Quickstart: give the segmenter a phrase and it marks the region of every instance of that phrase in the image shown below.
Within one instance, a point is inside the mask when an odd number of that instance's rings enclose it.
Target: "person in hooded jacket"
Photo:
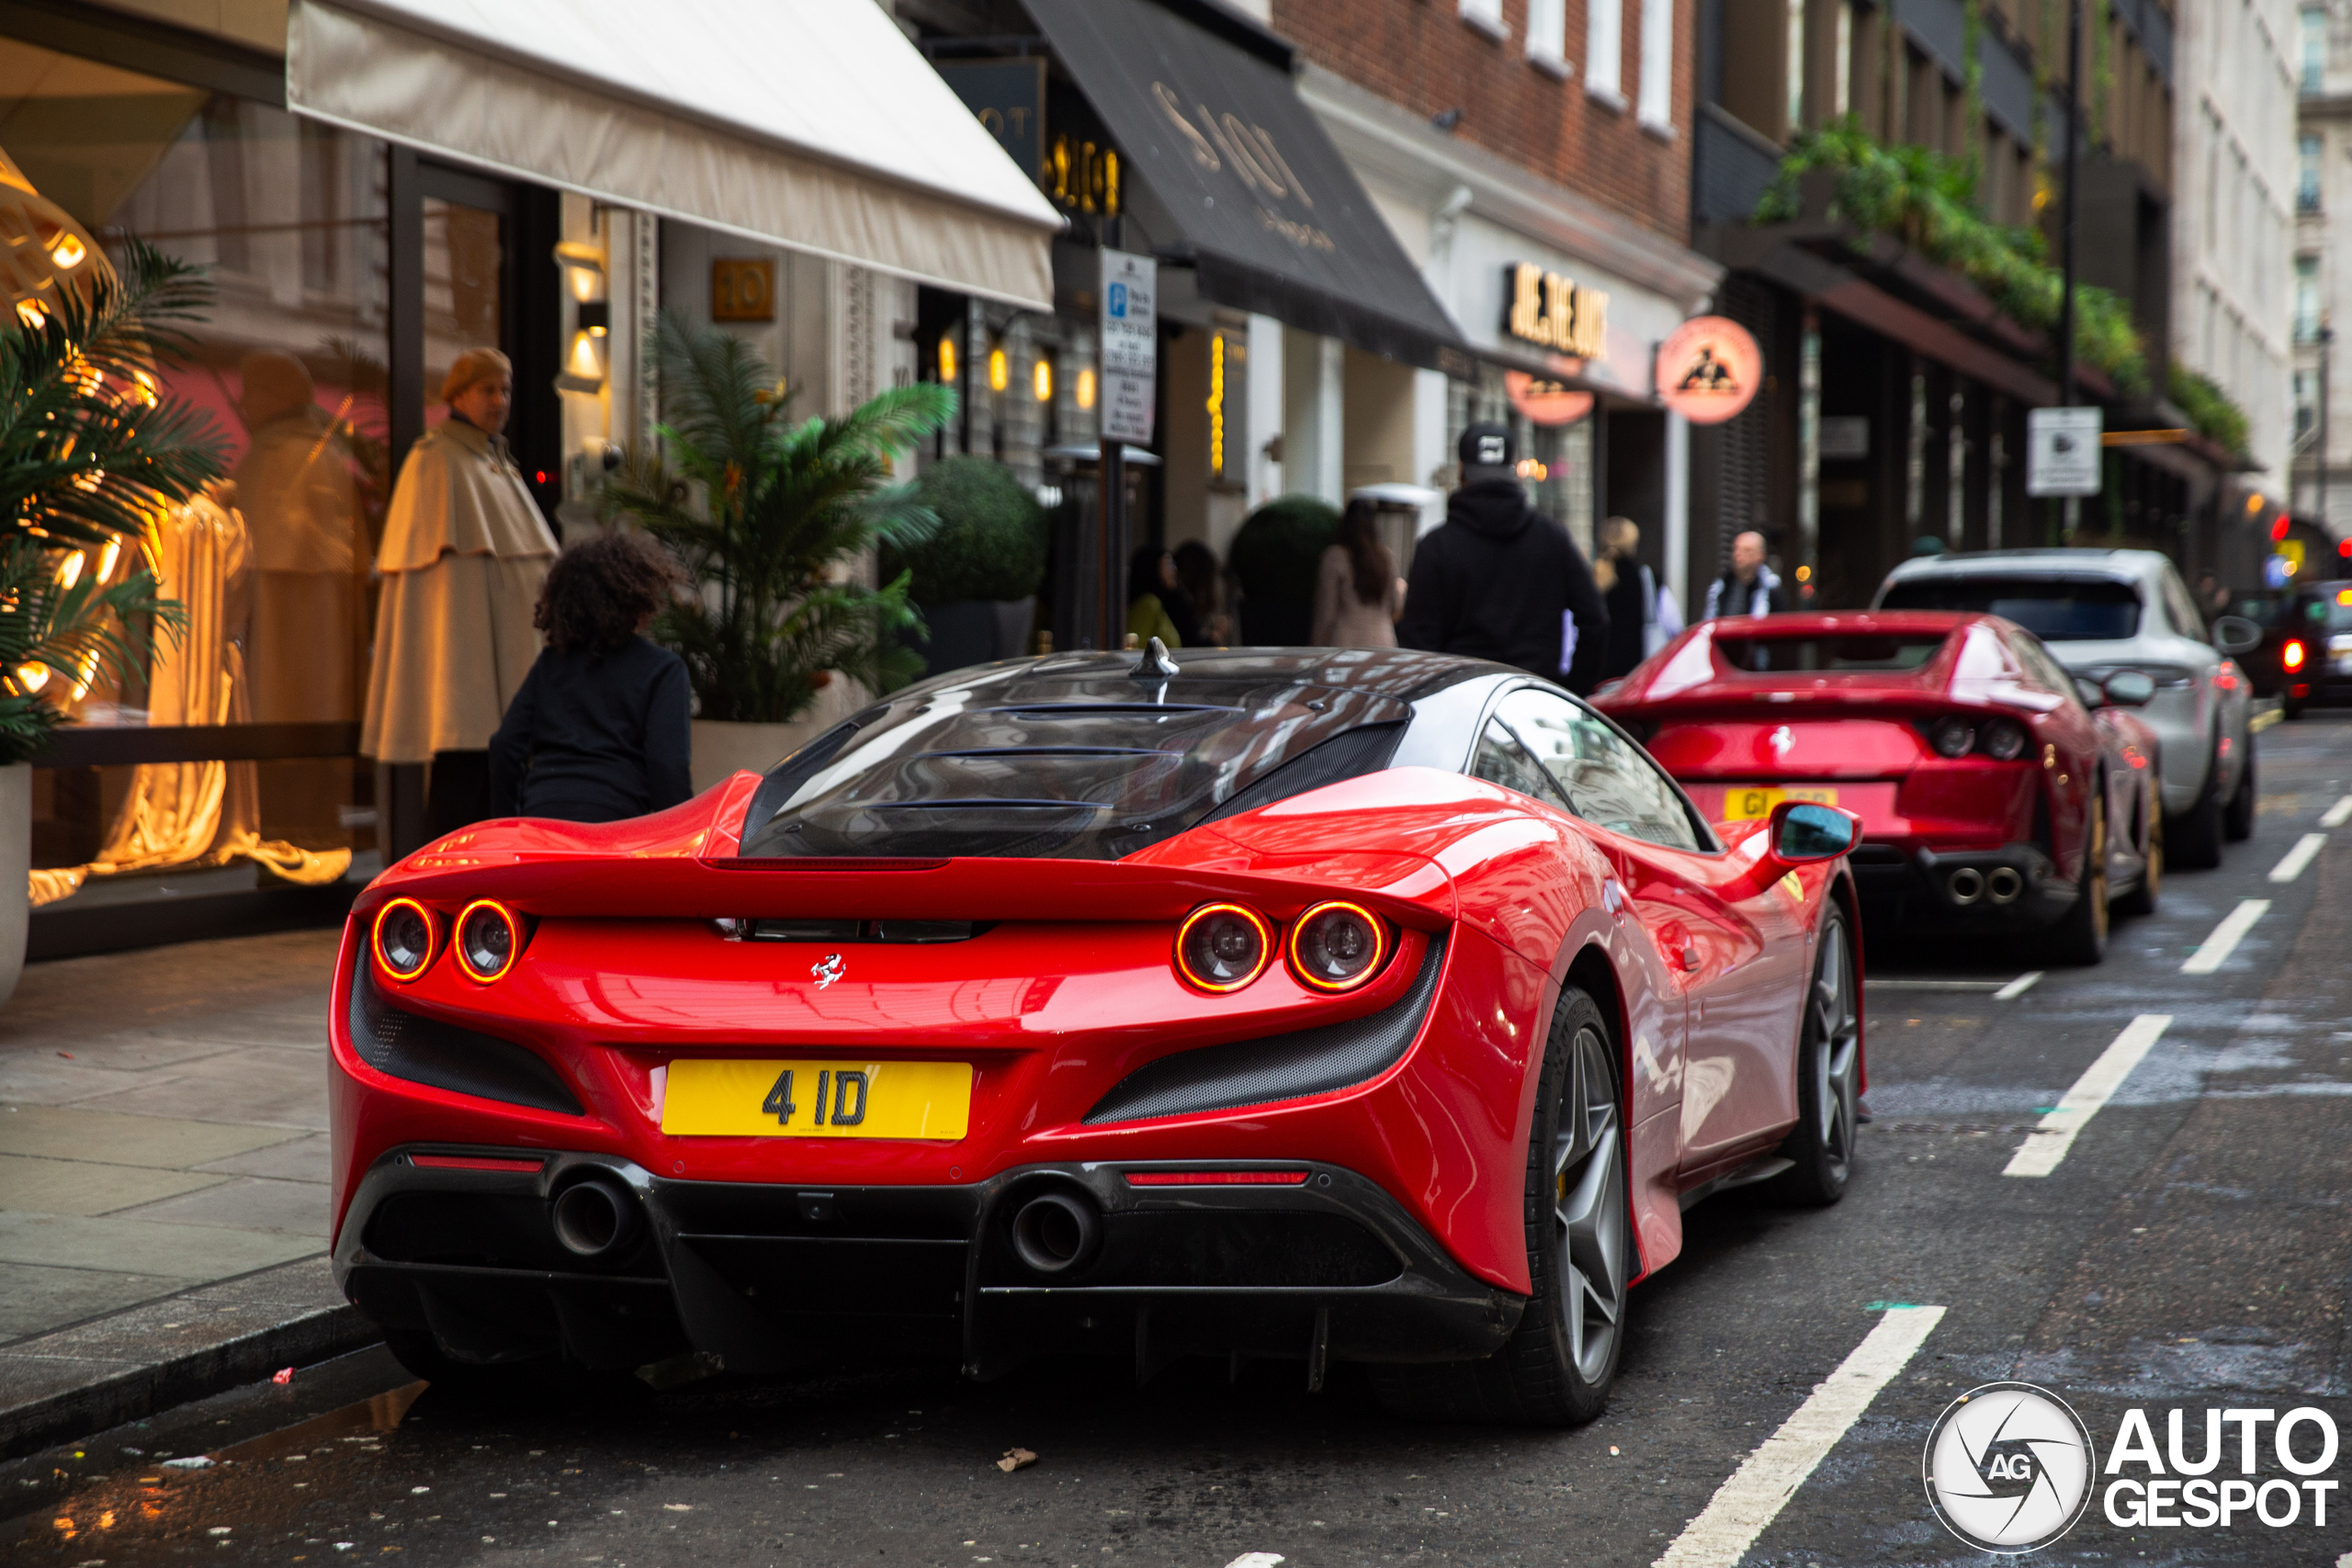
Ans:
[[[1512,665],[1561,683],[1578,695],[1589,694],[1599,682],[1607,643],[1608,613],[1590,570],[1563,527],[1533,509],[1517,475],[1516,454],[1510,429],[1499,423],[1477,423],[1465,429],[1458,446],[1463,482],[1449,499],[1445,523],[1419,541],[1412,557],[1403,616],[1396,626],[1397,643],[1408,648],[1460,654]]]

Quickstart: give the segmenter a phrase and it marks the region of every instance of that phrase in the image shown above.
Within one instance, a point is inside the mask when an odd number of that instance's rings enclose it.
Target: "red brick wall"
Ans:
[[[1691,113],[1694,100],[1696,0],[1676,0],[1671,140],[1644,130],[1636,121],[1642,0],[1623,0],[1622,85],[1628,106],[1620,112],[1588,96],[1583,85],[1586,0],[1567,0],[1566,54],[1577,69],[1565,82],[1531,62],[1525,54],[1527,0],[1502,0],[1508,37],[1498,40],[1462,20],[1457,0],[1272,0],[1272,25],[1312,61],[1425,118],[1458,107],[1463,115],[1453,134],[1569,188],[1679,242],[1688,240]]]

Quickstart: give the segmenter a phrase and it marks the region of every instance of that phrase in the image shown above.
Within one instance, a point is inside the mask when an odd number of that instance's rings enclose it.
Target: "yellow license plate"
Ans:
[[[1785,801],[1809,802],[1835,806],[1838,798],[1837,789],[1811,787],[1769,788],[1733,787],[1725,791],[1723,819],[1727,821],[1756,820],[1769,818],[1775,807]]]
[[[675,1135],[766,1136],[956,1140],[967,1135],[973,1066],[964,1063],[832,1060],[752,1060],[681,1059],[669,1063],[662,1124],[663,1133]]]

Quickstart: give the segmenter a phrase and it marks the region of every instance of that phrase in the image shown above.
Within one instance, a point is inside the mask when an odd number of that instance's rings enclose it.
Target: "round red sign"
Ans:
[[[1505,388],[1511,404],[1537,426],[1561,426],[1574,423],[1589,412],[1595,400],[1592,392],[1575,389],[1562,382],[1516,370],[1505,373]]]
[[[1694,423],[1712,424],[1729,420],[1745,409],[1759,388],[1762,375],[1761,353],[1752,335],[1736,321],[1717,315],[1687,320],[1661,345],[1656,366],[1656,389],[1662,403]]]

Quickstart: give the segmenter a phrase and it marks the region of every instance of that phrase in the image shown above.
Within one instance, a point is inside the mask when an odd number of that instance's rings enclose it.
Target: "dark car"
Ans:
[[[2289,594],[2277,664],[2282,682],[2282,715],[2286,719],[2297,719],[2306,706],[2352,705],[2352,581],[2331,581],[2301,585]]]

